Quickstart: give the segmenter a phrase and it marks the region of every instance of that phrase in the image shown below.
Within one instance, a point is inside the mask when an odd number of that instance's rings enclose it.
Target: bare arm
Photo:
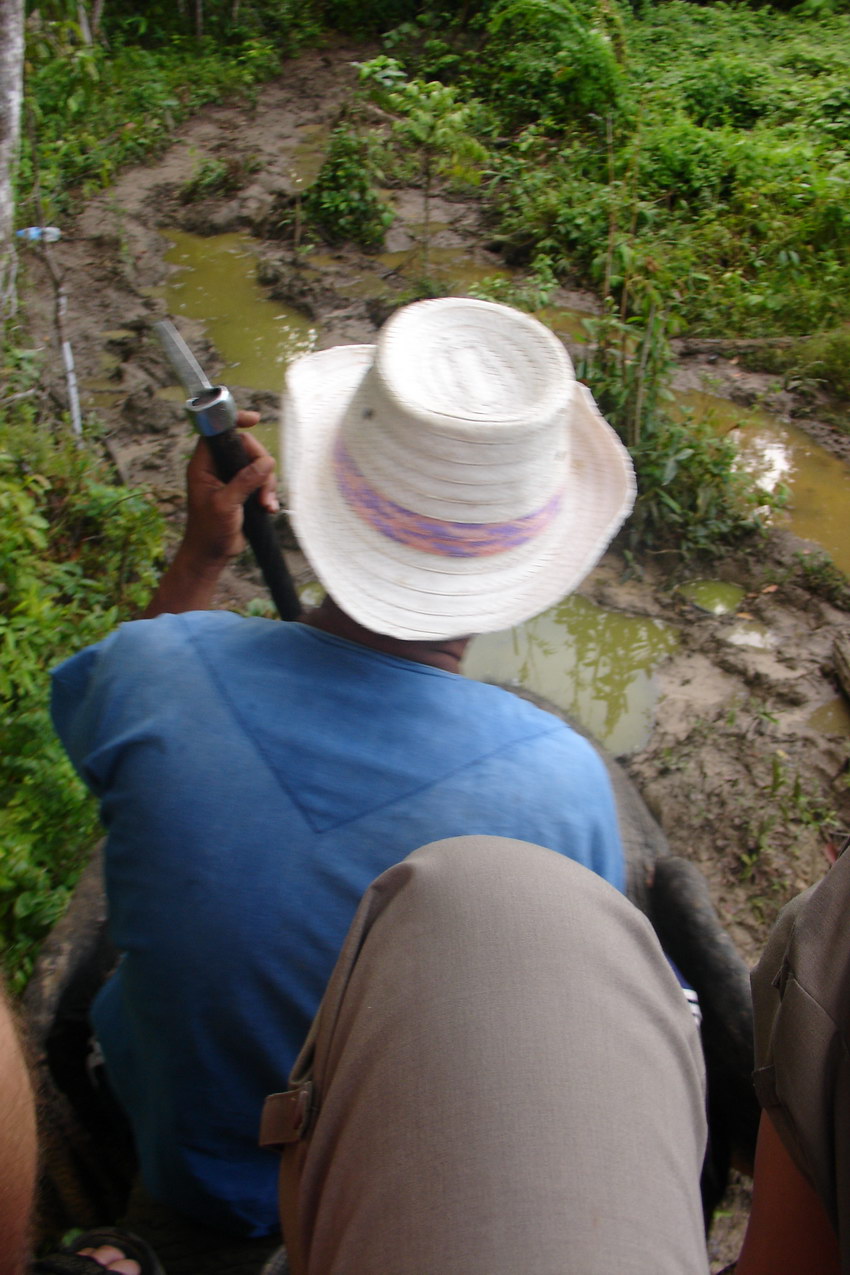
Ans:
[[[275,490],[274,459],[251,434],[243,434],[243,441],[253,461],[226,484],[217,478],[206,443],[200,438],[187,468],[187,521],[183,539],[141,618],[153,618],[160,614],[206,609],[211,605],[222,573],[230,560],[244,550],[245,542],[242,532],[244,500],[254,491],[258,491],[261,504],[270,513],[277,512],[279,506]],[[252,412],[240,412],[236,422],[243,428],[257,423],[258,415]]]
[[[829,1275],[840,1275],[840,1257],[836,1236],[823,1205],[813,1188],[795,1165],[767,1114],[763,1112],[760,1123],[754,1174],[753,1202],[744,1244],[736,1269],[736,1275]]]

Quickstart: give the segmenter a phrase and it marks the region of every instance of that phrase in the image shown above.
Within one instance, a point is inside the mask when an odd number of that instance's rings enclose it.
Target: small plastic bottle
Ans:
[[[29,241],[42,241],[48,243],[53,243],[60,239],[61,235],[60,229],[52,226],[40,227],[42,226],[32,226],[16,231],[17,237],[25,239]]]

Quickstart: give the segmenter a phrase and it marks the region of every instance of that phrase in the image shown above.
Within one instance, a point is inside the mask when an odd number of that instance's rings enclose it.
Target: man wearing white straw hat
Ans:
[[[592,568],[632,507],[634,483],[628,455],[574,374],[562,344],[537,321],[499,304],[446,298],[397,311],[372,346],[338,347],[301,358],[288,372],[282,412],[292,526],[329,597],[293,625],[206,611],[225,563],[241,548],[241,503],[252,489],[273,509],[272,462],[251,442],[254,463],[223,487],[200,447],[189,469],[189,517],[184,541],[143,620],[62,665],[55,678],[54,719],[73,761],[100,798],[108,834],[106,869],[113,937],[125,956],[95,1004],[93,1018],[110,1079],[133,1124],[143,1180],[152,1196],[199,1220],[250,1235],[268,1234],[277,1226],[275,1157],[255,1146],[257,1122],[264,1095],[282,1088],[327,984],[359,901],[374,878],[426,843],[457,837],[509,838],[547,847],[559,870],[571,859],[620,903],[624,863],[605,769],[592,748],[562,723],[504,691],[458,675],[468,635],[511,627],[560,600]],[[673,1016],[692,1053],[696,1036],[678,1001]],[[444,1273],[446,1265],[397,1265],[391,1256],[382,1270]],[[322,1264],[310,1270],[369,1270],[373,1266]],[[527,849],[511,840],[511,855],[524,866]]]

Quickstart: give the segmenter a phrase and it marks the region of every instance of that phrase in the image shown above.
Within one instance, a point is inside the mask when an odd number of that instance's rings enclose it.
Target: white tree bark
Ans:
[[[96,40],[100,33],[100,29],[104,5],[104,0],[93,0],[91,19],[91,30]]]
[[[83,41],[87,46],[91,46],[93,43],[92,31],[89,22],[88,14],[82,0],[78,0],[77,9],[78,19],[78,23]]]
[[[0,0],[0,320],[4,321],[14,314],[16,307],[16,261],[14,231],[13,177],[17,161],[19,144],[24,45],[23,24],[23,0]]]

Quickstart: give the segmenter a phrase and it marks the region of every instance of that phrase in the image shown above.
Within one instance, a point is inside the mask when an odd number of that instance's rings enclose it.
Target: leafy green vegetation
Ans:
[[[850,611],[850,581],[836,566],[828,554],[824,553],[799,553],[795,558],[798,578],[809,591],[824,598],[838,608]]]
[[[427,279],[429,267],[430,229],[430,205],[434,183],[437,177],[477,185],[480,180],[479,166],[487,159],[487,151],[472,133],[478,111],[478,102],[462,102],[457,89],[436,81],[424,82],[418,79],[407,79],[399,63],[386,56],[359,65],[360,82],[371,87],[372,97],[393,114],[392,138],[404,154],[414,157],[416,177],[423,190],[422,275]]]
[[[105,635],[149,598],[161,549],[161,519],[145,493],[116,486],[108,466],[98,458],[97,440],[89,434],[82,447],[75,446],[64,423],[40,420],[32,397],[13,398],[29,389],[31,359],[7,351],[8,398],[0,408],[0,557],[4,564],[0,609],[0,845],[0,942],[13,987],[20,988],[28,976],[36,946],[63,909],[84,858],[97,834],[97,811],[70,766],[50,724],[48,670],[60,660]]]
[[[610,301],[608,313],[602,319],[586,321],[590,341],[577,368],[578,375],[590,385],[601,411],[616,427],[631,451],[638,482],[638,500],[624,534],[632,551],[673,550],[682,560],[698,554],[711,557],[718,549],[760,529],[755,507],[771,504],[770,497],[735,468],[736,446],[705,422],[672,414],[667,386],[672,360],[663,317],[652,306],[645,322],[624,321],[613,312]]]
[[[84,42],[75,9],[57,0],[34,11],[27,22],[26,81],[26,116],[18,177],[18,220],[23,224],[54,221],[73,208],[78,200],[111,183],[122,165],[145,158],[170,143],[176,124],[207,103],[249,98],[255,85],[280,70],[281,60],[318,34],[310,5],[296,0],[291,3],[233,6],[242,15],[235,24],[224,23],[224,9],[213,11],[201,38],[187,30],[178,6],[146,6],[144,13],[109,5],[104,9],[108,44]]]
[[[398,139],[406,129],[423,160],[418,177],[427,198],[434,175],[427,162],[429,139],[441,127],[453,135],[442,156],[480,145],[474,167],[485,175],[495,238],[511,265],[531,265],[527,288],[492,281],[478,292],[535,308],[559,280],[591,286],[604,299],[604,318],[588,325],[589,344],[578,371],[633,452],[642,494],[629,534],[635,548],[709,552],[758,528],[757,507],[771,502],[735,469],[735,448],[707,427],[671,415],[668,404],[669,338],[678,333],[765,335],[825,331],[780,353],[792,374],[841,390],[846,384],[846,328],[839,326],[850,313],[850,92],[850,16],[807,16],[719,5],[703,8],[678,0],[632,10],[614,0],[494,0],[441,25],[425,12],[401,24],[384,39],[388,53],[361,67],[361,76],[391,118],[390,134]],[[400,179],[412,179],[402,151],[394,157]]]
[[[544,253],[563,277],[607,292],[604,275],[610,252],[630,255],[663,298],[664,311],[677,315],[690,333],[722,335],[810,334],[829,330],[850,316],[850,186],[850,15],[746,8],[721,3],[703,7],[680,0],[630,7],[615,0],[496,0],[440,26],[423,13],[390,32],[384,43],[409,76],[455,85],[459,102],[477,101],[474,135],[490,148],[489,193],[497,229],[510,260],[519,265]]]
[[[309,222],[316,226],[330,243],[349,242],[357,244],[368,250],[380,248],[386,230],[393,220],[392,210],[380,199],[375,190],[373,170],[366,141],[349,129],[340,125],[331,134],[327,155],[316,180],[308,190],[304,199],[304,212]]]
[[[563,272],[599,287],[604,269],[604,244],[627,245],[664,298],[665,308],[679,315],[692,333],[745,333],[810,333],[834,324],[848,313],[850,134],[846,84],[850,67],[850,20],[845,15],[805,22],[798,15],[717,5],[702,7],[675,0],[633,14],[620,10],[616,32],[607,22],[608,59],[622,43],[616,74],[610,61],[585,78],[600,97],[593,107],[564,109],[553,101],[552,82],[505,101],[506,83],[485,57],[501,128],[527,126],[501,153],[494,168],[493,195],[504,233],[517,257],[544,251],[560,260]],[[599,15],[588,9],[583,18],[588,31],[602,32]],[[558,55],[573,64],[576,56],[565,40]],[[487,96],[479,71],[475,89]]]
[[[487,37],[483,58],[475,80],[497,113],[502,127],[511,129],[545,120],[548,131],[557,131],[570,127],[574,120],[621,110],[626,82],[604,19],[604,10],[584,11],[569,0],[496,0],[487,13],[485,29]]]
[[[784,386],[804,393],[819,388],[825,388],[835,395],[845,400],[850,400],[850,323],[825,333],[802,339],[790,345],[769,345],[747,352],[747,364],[754,369],[782,374]]]

